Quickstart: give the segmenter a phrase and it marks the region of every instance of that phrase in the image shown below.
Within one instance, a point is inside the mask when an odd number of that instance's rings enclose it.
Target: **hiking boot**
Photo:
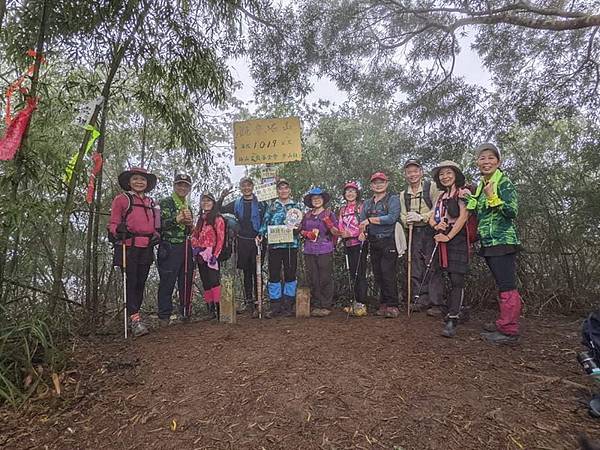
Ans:
[[[281,312],[284,317],[290,317],[294,316],[293,308],[294,304],[294,299],[295,298],[291,297],[284,296],[282,302],[281,308]]]
[[[159,328],[164,328],[168,327],[171,323],[170,318],[165,318],[167,319],[159,319]]]
[[[496,325],[495,322],[487,322],[483,324],[482,328],[485,332],[492,333],[497,331]]]
[[[381,305],[375,315],[377,316],[384,317],[386,316],[387,308],[387,306],[385,305]]]
[[[494,344],[513,344],[518,343],[519,339],[519,335],[507,335],[498,331],[493,332],[487,332],[481,333],[482,338],[488,342]]]
[[[276,301],[270,301],[270,316],[271,318],[280,317],[282,314],[282,300],[278,300]]]
[[[431,317],[439,317],[443,315],[443,312],[440,307],[434,306],[427,309],[427,315]]]
[[[136,320],[138,321],[133,321],[131,324],[131,329],[133,337],[140,337],[148,334],[149,332],[148,328],[146,326],[141,320]]]
[[[400,313],[399,308],[394,306],[392,307],[387,307],[385,314],[385,318],[395,318],[399,317]]]
[[[453,338],[456,334],[456,319],[448,319],[444,328],[441,333],[443,337]]]
[[[311,316],[316,317],[325,317],[331,314],[331,311],[325,308],[314,308],[311,312]]]

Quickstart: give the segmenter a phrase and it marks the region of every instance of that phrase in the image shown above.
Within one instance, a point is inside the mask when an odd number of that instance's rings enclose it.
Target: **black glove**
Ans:
[[[119,240],[125,240],[131,237],[132,236],[125,223],[121,223],[117,225],[116,230],[116,238]]]

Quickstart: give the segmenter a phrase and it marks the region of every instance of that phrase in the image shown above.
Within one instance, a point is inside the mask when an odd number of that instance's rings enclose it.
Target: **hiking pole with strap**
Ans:
[[[262,261],[261,248],[262,242],[255,242],[257,247],[256,264],[256,279],[257,297],[257,301],[258,313],[259,319],[262,319],[263,306],[262,291]]]
[[[125,239],[122,242],[122,273],[123,295],[124,319],[124,336],[126,341],[128,338],[128,332],[127,303],[127,276],[126,272],[127,266],[127,260]]]
[[[436,240],[435,245],[430,258],[429,259],[426,265],[426,268],[422,278],[420,282],[418,290],[414,298],[415,303],[417,303],[421,294],[423,286],[430,272],[435,255],[437,252],[439,246],[439,242],[437,241]]]
[[[347,251],[345,254],[345,258],[347,273],[348,277],[349,287],[352,293],[351,309],[349,309],[346,317],[346,321],[348,319],[351,312],[354,314],[356,301],[356,295],[354,291],[354,284],[353,284],[351,275],[350,270],[349,257]]]
[[[407,279],[407,314],[409,318],[411,311],[412,289],[412,252],[413,230],[413,225],[414,224],[410,223],[408,229],[408,250],[407,248],[408,253],[407,260],[408,258]]]

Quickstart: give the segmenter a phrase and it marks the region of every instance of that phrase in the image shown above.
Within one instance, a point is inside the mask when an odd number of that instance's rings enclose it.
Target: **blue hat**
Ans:
[[[319,187],[314,187],[310,189],[310,190],[304,197],[303,201],[306,206],[310,208],[312,208],[313,207],[312,202],[312,196],[317,195],[322,196],[324,205],[328,203],[330,199],[331,195]]]

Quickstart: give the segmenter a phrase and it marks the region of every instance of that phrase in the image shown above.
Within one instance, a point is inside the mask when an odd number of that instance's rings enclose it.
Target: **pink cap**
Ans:
[[[372,174],[370,180],[372,182],[377,179],[382,179],[380,180],[388,181],[389,180],[386,174],[382,172],[376,172]]]

